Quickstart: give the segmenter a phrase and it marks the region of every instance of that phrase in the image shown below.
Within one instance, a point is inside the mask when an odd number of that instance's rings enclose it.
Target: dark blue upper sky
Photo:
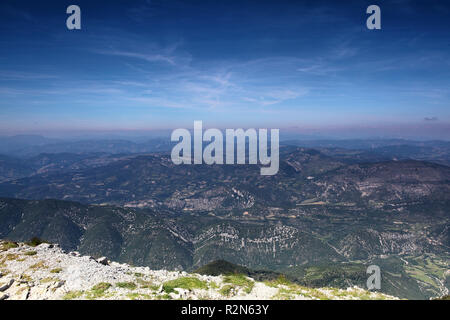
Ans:
[[[450,3],[446,1],[415,1],[409,0],[375,1],[138,1],[1,1],[0,8],[0,133],[37,133],[156,129],[192,126],[194,120],[202,120],[207,127],[275,127],[299,132],[340,136],[394,136],[399,137],[450,138]],[[72,4],[81,6],[82,30],[66,30],[66,8]],[[380,5],[382,30],[366,29],[366,8],[372,4]]]

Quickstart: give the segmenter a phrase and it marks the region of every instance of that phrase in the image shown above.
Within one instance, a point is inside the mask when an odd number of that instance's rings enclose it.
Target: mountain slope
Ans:
[[[216,215],[235,214],[237,210],[241,212],[246,211],[254,215],[270,215],[281,210],[291,210],[295,214],[318,205],[327,205],[353,207],[364,211],[368,208],[388,210],[402,210],[411,205],[416,206],[421,204],[446,206],[450,200],[450,167],[425,162],[406,160],[347,165],[317,151],[291,147],[283,149],[279,174],[270,177],[260,176],[258,167],[254,165],[240,166],[174,165],[167,155],[152,155],[123,158],[104,165],[67,172],[49,172],[0,184],[0,196],[33,199],[52,199],[71,200],[89,204],[106,204],[133,207],[142,207],[172,210],[178,212],[212,212]]]
[[[447,290],[444,284],[448,275],[446,264],[448,260],[448,218],[390,213],[357,216],[356,212],[338,212],[332,215],[317,214],[301,216],[294,219],[256,219],[246,216],[224,218],[209,215],[203,216],[193,214],[178,215],[169,211],[161,212],[124,208],[97,206],[54,200],[36,201],[32,200],[0,199],[0,238],[24,241],[36,236],[61,245],[64,250],[77,250],[85,254],[97,256],[106,256],[111,260],[159,269],[180,270],[194,270],[214,260],[222,259],[254,269],[263,269],[293,274],[285,271],[291,267],[333,265],[341,272],[318,283],[303,282],[310,285],[328,285],[360,284],[359,279],[346,272],[345,264],[357,260],[362,269],[375,262],[385,266],[383,272],[403,275],[399,283],[393,275],[393,284],[384,288],[386,293],[394,293],[401,297],[425,298],[439,295]],[[384,263],[388,257],[397,258],[388,264]],[[341,278],[348,281],[334,281]]]
[[[37,299],[62,300],[83,299],[96,300],[105,299],[146,300],[177,299],[189,300],[206,299],[249,299],[256,300],[279,299],[352,299],[398,299],[394,297],[353,287],[345,290],[332,288],[322,288],[318,289],[303,287],[283,279],[262,283],[241,274],[209,276],[168,271],[164,270],[155,271],[145,267],[135,267],[108,261],[104,258],[97,260],[89,256],[80,256],[77,252],[66,253],[54,245],[44,243],[34,248],[24,244],[0,241],[0,300],[20,300]]]

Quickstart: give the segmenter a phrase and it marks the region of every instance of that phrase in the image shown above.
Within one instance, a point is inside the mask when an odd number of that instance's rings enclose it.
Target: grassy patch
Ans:
[[[91,290],[86,293],[87,298],[91,300],[97,299],[103,297],[108,289],[112,286],[110,283],[101,282],[91,288]]]
[[[6,269],[0,269],[0,273],[2,273],[2,275],[6,275],[10,273],[10,271]],[[1,267],[2,267],[1,263],[0,266]]]
[[[24,253],[24,255],[29,256],[33,256],[37,254],[37,252],[35,251],[28,251]]]
[[[0,250],[2,251],[6,251],[13,248],[17,248],[18,246],[19,245],[15,242],[9,241],[4,241],[1,245]]]
[[[296,292],[290,289],[286,288],[280,288],[275,296],[272,297],[272,299],[277,300],[289,300],[293,299],[296,293]]]
[[[173,298],[168,294],[167,293],[162,295],[158,295],[154,298],[156,299],[159,300],[170,300]]]
[[[29,290],[29,287],[27,286],[23,286],[21,287],[16,291],[16,295],[20,295],[21,294],[27,290]]]
[[[60,273],[62,270],[62,268],[56,268],[54,269],[53,269],[49,272],[52,273]]]
[[[230,297],[235,289],[235,286],[231,285],[226,285],[220,289],[219,292],[222,295],[228,297]]]
[[[57,279],[49,277],[45,278],[44,278],[39,281],[42,283],[42,284],[52,282],[57,281]]]
[[[137,279],[137,283],[138,283],[140,288],[150,289],[154,291],[158,290],[159,286],[154,284],[152,281],[148,281],[141,279]]]
[[[115,285],[118,286],[116,287],[123,288],[131,290],[135,290],[137,287],[137,285],[135,283],[131,282],[120,282]]]
[[[295,298],[298,296],[302,296],[306,298],[317,300],[330,300],[330,298],[323,292],[317,289],[305,287],[291,282],[282,278],[266,283],[266,284],[275,287],[279,287],[278,293],[272,299],[279,300],[290,300]],[[334,290],[333,293],[338,292],[337,290]]]
[[[151,300],[152,297],[151,296],[147,294],[135,293],[129,293],[126,295],[129,299],[134,300]]]
[[[20,259],[19,258],[19,255],[17,254],[13,254],[9,253],[11,254],[7,254],[5,258],[5,261],[16,260]]]
[[[208,286],[206,282],[194,277],[182,277],[177,279],[165,282],[163,285],[163,290],[167,293],[175,292],[174,288],[187,289],[185,290],[200,289],[208,289]]]
[[[307,295],[316,299],[323,300],[330,300],[330,297],[324,293],[316,289],[309,289],[309,292],[305,295]]]
[[[48,268],[44,261],[41,261],[37,263],[31,266],[30,265],[30,269],[35,270],[40,269],[44,269]]]
[[[238,275],[229,275],[224,277],[224,282],[227,283],[232,284],[239,287],[242,287],[247,294],[251,292],[254,286],[254,281],[251,280],[244,275],[240,274],[236,274]]]
[[[27,282],[31,282],[32,280],[32,279],[29,275],[25,274],[21,274],[19,278],[19,280]]]
[[[68,292],[68,293],[64,295],[63,299],[66,300],[71,300],[79,298],[83,295],[83,292],[81,291],[72,291]]]
[[[275,288],[281,285],[290,287],[294,285],[292,282],[287,279],[286,278],[284,275],[280,275],[277,279],[263,282],[268,286],[271,287],[275,287]]]

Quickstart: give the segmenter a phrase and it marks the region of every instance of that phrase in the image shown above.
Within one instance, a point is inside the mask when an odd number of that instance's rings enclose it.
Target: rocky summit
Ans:
[[[328,288],[310,288],[293,283],[281,276],[279,278],[262,282],[240,273],[214,276],[175,271],[152,270],[148,267],[135,267],[110,261],[105,258],[94,258],[90,256],[83,256],[74,251],[67,253],[57,245],[45,243],[37,244],[29,244],[6,241],[0,241],[0,300],[65,300],[80,299],[84,300],[113,299],[133,300],[208,299],[216,300],[227,299],[269,300],[274,299],[320,300],[325,299],[353,300],[366,299],[398,299],[392,296],[375,292],[370,292],[357,287],[350,287],[346,289]]]

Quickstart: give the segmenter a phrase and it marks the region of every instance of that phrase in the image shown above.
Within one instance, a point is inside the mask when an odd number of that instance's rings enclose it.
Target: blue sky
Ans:
[[[0,134],[151,130],[193,126],[193,120],[202,120],[206,127],[270,127],[299,133],[354,137],[375,136],[416,137],[450,139],[450,4],[440,1],[229,1],[2,1],[0,8]],[[72,4],[80,5],[82,15],[82,30],[69,31],[66,27],[66,7]],[[375,3],[381,7],[382,30],[366,29],[366,7]]]

